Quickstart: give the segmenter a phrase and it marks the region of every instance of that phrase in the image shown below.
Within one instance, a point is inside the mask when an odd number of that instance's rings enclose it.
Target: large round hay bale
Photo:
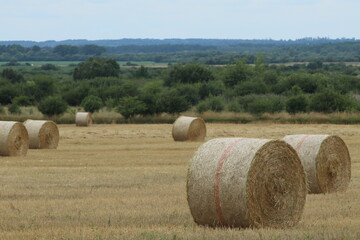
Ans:
[[[305,170],[309,187],[309,193],[328,193],[346,190],[349,184],[351,176],[351,162],[349,152],[347,147],[343,140],[339,137],[334,135],[288,135],[283,138],[283,140],[290,144],[297,152],[301,160]]]
[[[92,117],[90,112],[77,112],[76,115],[75,119],[76,125],[77,126],[88,126],[92,124]]]
[[[194,117],[180,116],[174,123],[173,125],[172,132],[173,139],[176,141],[203,141],[206,135],[206,128],[204,120],[201,118]]]
[[[298,156],[293,148],[283,141],[277,140],[242,138],[218,138],[209,141],[200,146],[190,162],[187,179],[187,198],[191,213],[196,223],[209,226],[246,227],[268,227],[281,228],[295,225],[301,218],[306,199],[307,190],[305,173]]]
[[[56,149],[58,145],[59,139],[59,131],[57,126],[55,122],[46,120],[28,120],[24,122],[24,125],[28,131],[30,143],[29,146],[30,149]]]
[[[26,156],[29,146],[29,138],[28,133],[26,129],[23,124],[19,122],[9,121],[0,121],[0,156]]]

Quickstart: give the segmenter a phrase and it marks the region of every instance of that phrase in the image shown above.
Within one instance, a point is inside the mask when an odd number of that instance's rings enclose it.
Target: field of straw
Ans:
[[[193,222],[186,199],[186,178],[188,163],[195,151],[203,143],[195,142],[175,142],[171,137],[172,124],[154,125],[122,125],[93,125],[89,127],[75,127],[75,125],[59,125],[60,137],[58,149],[30,149],[26,157],[0,157],[0,239],[128,239],[140,239],[151,240],[170,239],[174,240],[187,239],[360,239],[360,125],[308,125],[246,124],[207,124],[207,140],[220,137],[236,137],[281,138],[289,134],[335,134],[340,136],[348,146],[352,160],[352,179],[348,190],[344,193],[308,195],[303,216],[299,224],[292,228],[280,229],[215,229],[198,226]]]

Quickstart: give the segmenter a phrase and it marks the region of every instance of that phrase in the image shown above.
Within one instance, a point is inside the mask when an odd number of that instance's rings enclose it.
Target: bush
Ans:
[[[13,103],[8,106],[8,111],[12,114],[21,114],[21,110],[19,106],[20,105],[15,104],[17,103]]]
[[[18,88],[12,85],[4,85],[6,86],[1,86],[0,91],[0,104],[11,104],[13,100],[18,94]]]
[[[142,113],[145,109],[146,107],[144,103],[136,97],[127,96],[120,99],[119,104],[116,110],[119,113],[127,120],[132,118],[136,115]]]
[[[74,80],[91,79],[98,77],[118,77],[120,68],[119,64],[117,63],[115,59],[107,59],[100,57],[93,57],[79,64],[74,70],[73,76]]]
[[[184,64],[177,64],[172,67],[168,70],[168,74],[165,79],[165,84],[166,86],[170,86],[181,83],[191,83],[206,82],[210,81],[214,79],[214,77],[212,73],[206,66],[194,63]]]
[[[0,105],[0,114],[5,114],[5,110],[3,106]]]
[[[41,101],[38,105],[37,107],[39,111],[43,114],[47,116],[51,116],[62,115],[67,110],[68,106],[66,102],[61,98],[57,96],[49,96]]]
[[[196,111],[199,113],[204,113],[202,112],[209,111],[220,112],[224,110],[225,106],[225,104],[223,98],[219,96],[212,96],[208,98],[207,98],[199,103],[196,107]]]
[[[32,101],[31,101],[30,97],[26,96],[17,96],[19,97],[15,97],[12,102],[20,106],[30,106],[32,105]]]
[[[162,94],[161,99],[161,105],[163,106],[164,112],[172,114],[183,112],[189,109],[191,104],[187,101],[186,97],[181,94],[178,90],[179,89],[172,88],[174,89],[169,89]]]
[[[320,92],[314,94],[310,100],[310,110],[314,111],[319,112],[329,113],[337,111],[345,111],[347,107],[349,107],[350,100],[346,95],[342,95],[334,90],[332,89],[325,89]]]
[[[287,100],[285,104],[286,108],[286,111],[291,114],[297,113],[300,112],[307,112],[308,106],[308,100],[306,96],[302,94],[300,95],[298,95],[290,96]]]
[[[247,95],[250,94],[265,94],[267,91],[267,87],[264,81],[255,79],[254,80],[250,80],[242,82],[235,86],[234,90],[235,90],[236,95],[241,96]]]
[[[287,100],[285,104],[286,110],[288,113],[293,114],[299,112],[306,112],[308,108],[308,100],[306,96],[302,93],[302,89],[298,86],[296,85],[292,87],[291,91],[291,95]]]
[[[232,100],[228,105],[228,111],[233,112],[244,112],[244,108],[243,107],[239,102],[238,100]]]
[[[103,104],[102,100],[99,97],[91,95],[86,97],[82,100],[81,105],[84,109],[86,112],[90,112],[93,113],[100,110],[103,105]]]
[[[1,76],[1,77],[5,78],[9,80],[13,83],[15,83],[24,81],[24,78],[22,74],[16,70],[15,70],[11,68],[6,68],[2,71]]]
[[[243,106],[246,112],[249,112],[253,114],[270,113],[280,112],[284,110],[285,104],[284,97],[283,97],[276,95],[247,95],[239,98],[239,101]]]

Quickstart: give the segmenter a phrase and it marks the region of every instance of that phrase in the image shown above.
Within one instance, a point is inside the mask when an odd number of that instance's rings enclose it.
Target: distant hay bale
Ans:
[[[345,191],[349,184],[351,176],[351,161],[348,149],[345,143],[340,137],[333,135],[288,135],[283,138],[283,140],[290,144],[297,152],[303,164],[307,177],[310,193],[328,193],[341,191]]]
[[[92,124],[92,117],[90,112],[77,112],[76,114],[75,123],[76,121],[76,126],[88,126]]]
[[[187,178],[187,198],[192,216],[197,224],[209,226],[236,227],[270,227],[279,228],[293,226],[300,220],[306,200],[307,191],[305,173],[299,158],[294,149],[284,141],[278,140],[243,138],[218,138],[209,141],[200,146],[190,162]]]
[[[173,125],[172,132],[173,139],[176,141],[203,141],[206,135],[206,128],[204,120],[201,118],[182,116],[180,116],[174,123]]]
[[[23,124],[19,122],[9,121],[0,121],[0,156],[26,156],[29,146],[29,138],[28,133],[26,129]]]
[[[59,139],[59,131],[57,126],[55,122],[46,120],[28,120],[24,122],[24,125],[28,131],[30,143],[29,146],[30,149],[56,149],[58,145]]]

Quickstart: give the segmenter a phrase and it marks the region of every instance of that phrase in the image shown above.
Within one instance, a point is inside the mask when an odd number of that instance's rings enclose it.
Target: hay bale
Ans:
[[[30,143],[29,146],[30,149],[56,149],[58,145],[59,139],[59,131],[57,126],[55,122],[46,120],[25,120],[24,125],[28,131]]]
[[[0,156],[26,156],[29,146],[29,138],[28,133],[26,129],[23,124],[19,122],[9,121],[0,121]]]
[[[173,139],[176,141],[203,141],[206,135],[206,128],[204,120],[201,118],[182,116],[180,116],[174,123],[173,125],[172,132]]]
[[[189,166],[187,178],[187,198],[192,216],[197,224],[211,226],[242,227],[273,227],[277,228],[293,226],[300,220],[306,200],[307,192],[305,174],[299,158],[294,149],[284,141],[278,140],[243,138],[217,138],[202,144],[194,155]]]
[[[348,149],[345,143],[340,137],[333,135],[288,135],[283,138],[283,140],[290,144],[297,152],[301,160],[305,170],[309,187],[309,193],[328,193],[341,191],[345,191],[349,184],[351,176],[351,161]]]
[[[76,126],[88,126],[92,124],[92,117],[90,112],[77,112],[76,114],[75,123],[76,121]]]

